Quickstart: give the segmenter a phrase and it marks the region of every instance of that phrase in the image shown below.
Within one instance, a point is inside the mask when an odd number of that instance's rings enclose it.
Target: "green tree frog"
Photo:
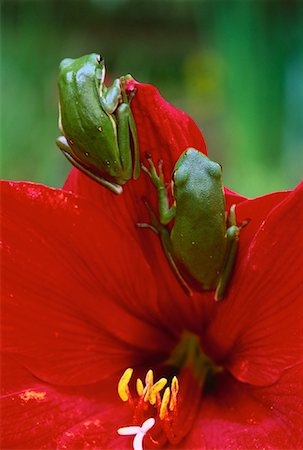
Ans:
[[[161,165],[159,162],[159,176],[151,158],[148,159],[150,170],[143,166],[157,190],[158,197],[159,217],[158,220],[149,207],[152,224],[138,224],[138,226],[151,228],[160,236],[165,253],[171,266],[186,292],[191,295],[190,285],[199,290],[216,290],[215,300],[221,300],[227,287],[234,264],[241,225],[237,227],[235,213],[235,204],[231,207],[229,215],[229,227],[226,226],[225,203],[222,180],[222,173],[221,166],[193,148],[188,148],[179,158],[175,165],[172,177],[172,192],[174,199],[174,203],[170,208]],[[170,231],[167,226],[174,218],[174,222]]]
[[[131,178],[135,179],[139,176],[140,168],[137,134],[135,122],[130,107],[130,101],[126,95],[125,84],[130,75],[116,79],[111,86],[107,88],[104,83],[105,75],[105,64],[101,55],[93,53],[76,59],[66,58],[60,63],[58,84],[59,90],[59,129],[63,135],[57,139],[57,145],[71,163],[88,175],[115,193],[120,194],[123,190],[121,185]]]

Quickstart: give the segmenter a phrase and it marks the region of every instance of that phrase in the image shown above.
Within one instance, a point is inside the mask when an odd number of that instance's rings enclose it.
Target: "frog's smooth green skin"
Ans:
[[[234,204],[229,215],[230,226],[226,228],[225,207],[225,201],[222,180],[222,173],[221,166],[193,148],[188,148],[180,157],[175,166],[172,178],[172,190],[174,198],[174,203],[170,208],[166,190],[161,165],[158,174],[153,163],[149,158],[150,170],[143,168],[149,175],[158,192],[159,208],[159,220],[152,214],[152,223],[150,227],[159,234],[166,255],[176,275],[187,293],[191,293],[188,283],[201,290],[209,290],[216,289],[215,300],[221,300],[227,287],[232,271],[235,259],[240,229],[236,224]],[[174,217],[174,222],[170,234],[166,226]],[[139,226],[149,226],[146,224],[139,224]]]
[[[116,79],[110,87],[104,86],[105,68],[103,58],[99,55],[94,53],[75,59],[66,58],[60,64],[58,81],[59,93],[59,128],[63,135],[57,139],[57,144],[69,161],[88,175],[117,194],[123,191],[121,186],[132,177],[136,179],[139,175],[140,169],[139,154],[136,127],[125,90],[125,83],[130,75]]]

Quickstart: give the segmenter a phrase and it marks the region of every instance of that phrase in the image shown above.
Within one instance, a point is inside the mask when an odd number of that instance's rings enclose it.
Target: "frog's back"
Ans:
[[[226,229],[225,216],[225,203],[221,178],[221,168],[218,164],[210,160],[204,155],[193,149],[188,149],[183,155],[183,161],[176,164],[174,192],[176,201],[176,211],[175,222],[171,234],[175,259],[182,272],[189,275],[206,289],[214,288],[223,263],[226,243],[225,238]]]
[[[61,120],[64,133],[69,143],[81,158],[86,160],[86,163],[95,166],[100,166],[99,159],[102,158],[101,165],[103,165],[107,158],[113,158],[113,152],[116,147],[116,151],[117,161],[119,158],[119,153],[115,128],[112,124],[111,119],[101,107],[98,90],[98,86],[101,76],[98,72],[99,68],[96,60],[97,54],[92,54],[76,59],[66,59],[61,62],[58,82],[61,111]],[[96,148],[102,148],[102,152],[89,151]],[[107,149],[111,150],[107,156]]]

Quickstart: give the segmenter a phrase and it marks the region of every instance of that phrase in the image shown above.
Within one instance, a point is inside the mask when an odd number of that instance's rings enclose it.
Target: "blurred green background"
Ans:
[[[155,84],[166,99],[192,116],[203,131],[211,158],[220,162],[224,168],[224,182],[230,188],[249,196],[253,196],[276,190],[293,188],[302,178],[303,158],[303,1],[297,1],[177,1],[92,0],[80,1],[2,1],[2,49],[1,53],[2,83],[1,93],[2,99],[1,141],[2,145],[1,177],[7,179],[36,181],[53,186],[62,186],[70,167],[54,143],[58,135],[57,120],[57,93],[56,80],[59,61],[65,57],[75,57],[95,51],[103,54],[112,78],[129,72],[139,81]]]

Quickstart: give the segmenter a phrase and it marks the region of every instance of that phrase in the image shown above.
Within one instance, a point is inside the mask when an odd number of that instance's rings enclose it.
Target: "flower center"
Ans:
[[[198,336],[188,332],[184,332],[178,344],[165,364],[172,369],[173,376],[163,377],[154,382],[154,373],[151,369],[147,372],[144,382],[138,377],[135,384],[131,383],[133,368],[126,369],[118,384],[118,393],[123,402],[128,402],[133,414],[133,426],[118,429],[119,434],[135,434],[134,429],[138,432],[134,440],[133,449],[139,450],[143,448],[142,443],[144,439],[149,448],[161,448],[168,443],[175,445],[181,442],[190,430],[198,412],[203,389],[207,376],[221,370],[202,352]],[[152,423],[147,430],[145,424],[149,419],[153,419]],[[127,428],[133,432],[127,433]],[[140,446],[136,446],[140,442]]]

